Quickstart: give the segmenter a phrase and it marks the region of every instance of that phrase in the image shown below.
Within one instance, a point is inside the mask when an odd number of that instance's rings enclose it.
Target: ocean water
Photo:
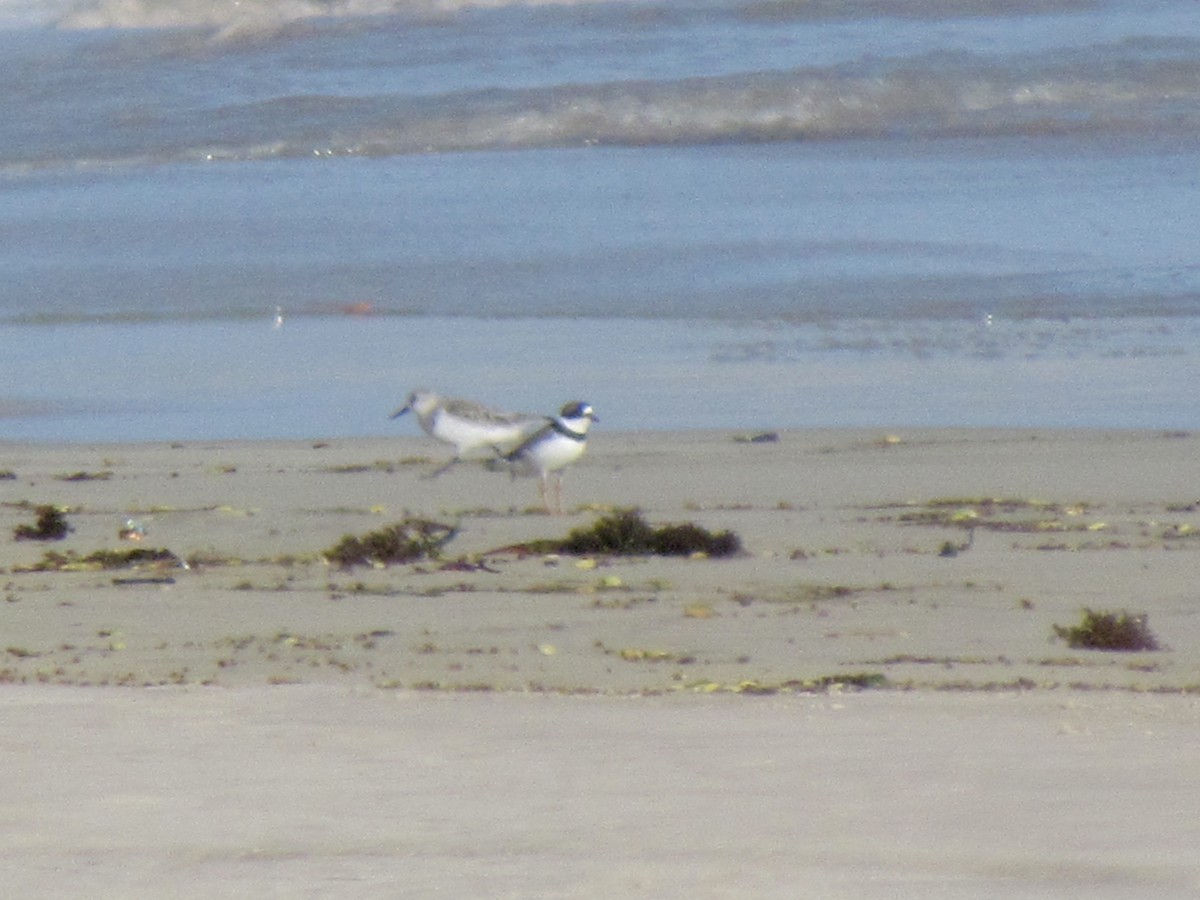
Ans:
[[[474,397],[506,408],[551,412],[568,399],[590,400],[609,429],[959,426],[1197,428],[1200,343],[1200,17],[1193,0],[616,0],[0,0],[0,438],[85,441],[348,436],[412,432],[386,417],[417,385]]]

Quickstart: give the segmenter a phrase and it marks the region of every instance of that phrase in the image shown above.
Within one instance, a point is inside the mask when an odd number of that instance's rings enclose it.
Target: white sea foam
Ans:
[[[97,0],[73,8],[58,19],[59,26],[68,29],[211,29],[218,40],[270,35],[295,23],[313,19],[337,19],[397,15],[423,19],[438,18],[473,9],[491,9],[512,6],[571,6],[613,1],[609,0]]]
[[[776,23],[866,19],[947,20],[984,16],[1008,17],[1043,16],[1076,11],[1087,5],[1077,0],[1012,0],[1000,5],[991,0],[909,0],[902,3],[859,0],[693,0],[683,3],[659,0],[49,0],[1,0],[0,11],[8,5],[40,20],[56,19],[64,28],[212,28],[233,33],[246,29],[269,29],[306,19],[403,15],[421,17],[451,15],[470,10],[516,7],[581,7],[629,5],[637,16],[649,14],[649,22],[679,13],[734,17],[749,21]]]
[[[49,25],[59,20],[73,8],[75,0],[0,0],[0,30],[15,29]]]

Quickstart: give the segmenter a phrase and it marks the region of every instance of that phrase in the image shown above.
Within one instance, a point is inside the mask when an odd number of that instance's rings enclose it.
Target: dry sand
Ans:
[[[733,434],[597,434],[567,482],[568,517],[531,513],[535,486],[467,464],[435,480],[422,478],[442,457],[427,439],[114,446],[0,445],[2,764],[13,786],[0,801],[0,850],[11,896],[897,897],[1193,897],[1200,891],[1200,791],[1193,773],[1200,719],[1200,629],[1194,597],[1200,536],[1200,437],[1178,433],[957,431],[780,433],[778,442],[750,443]],[[689,521],[739,534],[747,552],[735,559],[583,558],[514,553],[512,544],[561,535],[612,508],[637,506],[652,523]],[[364,534],[412,514],[460,526],[440,561],[340,571],[322,557],[345,533]],[[1133,654],[1076,650],[1053,638],[1054,626],[1078,625],[1084,608],[1144,613],[1163,650]],[[38,570],[48,551],[75,558],[135,547],[170,549],[188,568]],[[8,540],[42,503],[64,507],[73,532],[60,543]],[[140,544],[117,538],[130,519],[146,530]]]

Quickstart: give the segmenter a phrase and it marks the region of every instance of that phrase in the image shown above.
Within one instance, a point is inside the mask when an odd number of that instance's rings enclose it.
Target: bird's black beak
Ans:
[[[394,419],[399,417],[410,411],[411,406],[407,405],[398,409],[390,415],[389,419]]]

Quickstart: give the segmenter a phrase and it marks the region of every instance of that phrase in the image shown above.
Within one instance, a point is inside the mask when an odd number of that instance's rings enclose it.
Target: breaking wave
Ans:
[[[723,76],[463,91],[425,96],[397,93],[363,96],[295,94],[160,115],[108,134],[103,144],[87,147],[88,134],[74,135],[80,146],[48,141],[26,149],[36,156],[23,160],[11,155],[9,166],[76,165],[415,154],[601,146],[671,146],[815,140],[985,137],[1092,134],[1113,136],[1193,134],[1200,125],[1200,46],[1167,41],[1157,54],[1113,45],[1050,58],[1007,58],[1002,63],[977,55],[941,53],[907,59]]]
[[[72,29],[209,29],[217,40],[274,34],[297,23],[317,19],[350,19],[392,15],[406,16],[424,20],[442,18],[473,9],[486,9],[510,6],[564,6],[602,2],[604,0],[98,0],[92,4],[74,8],[58,19],[59,28]]]

